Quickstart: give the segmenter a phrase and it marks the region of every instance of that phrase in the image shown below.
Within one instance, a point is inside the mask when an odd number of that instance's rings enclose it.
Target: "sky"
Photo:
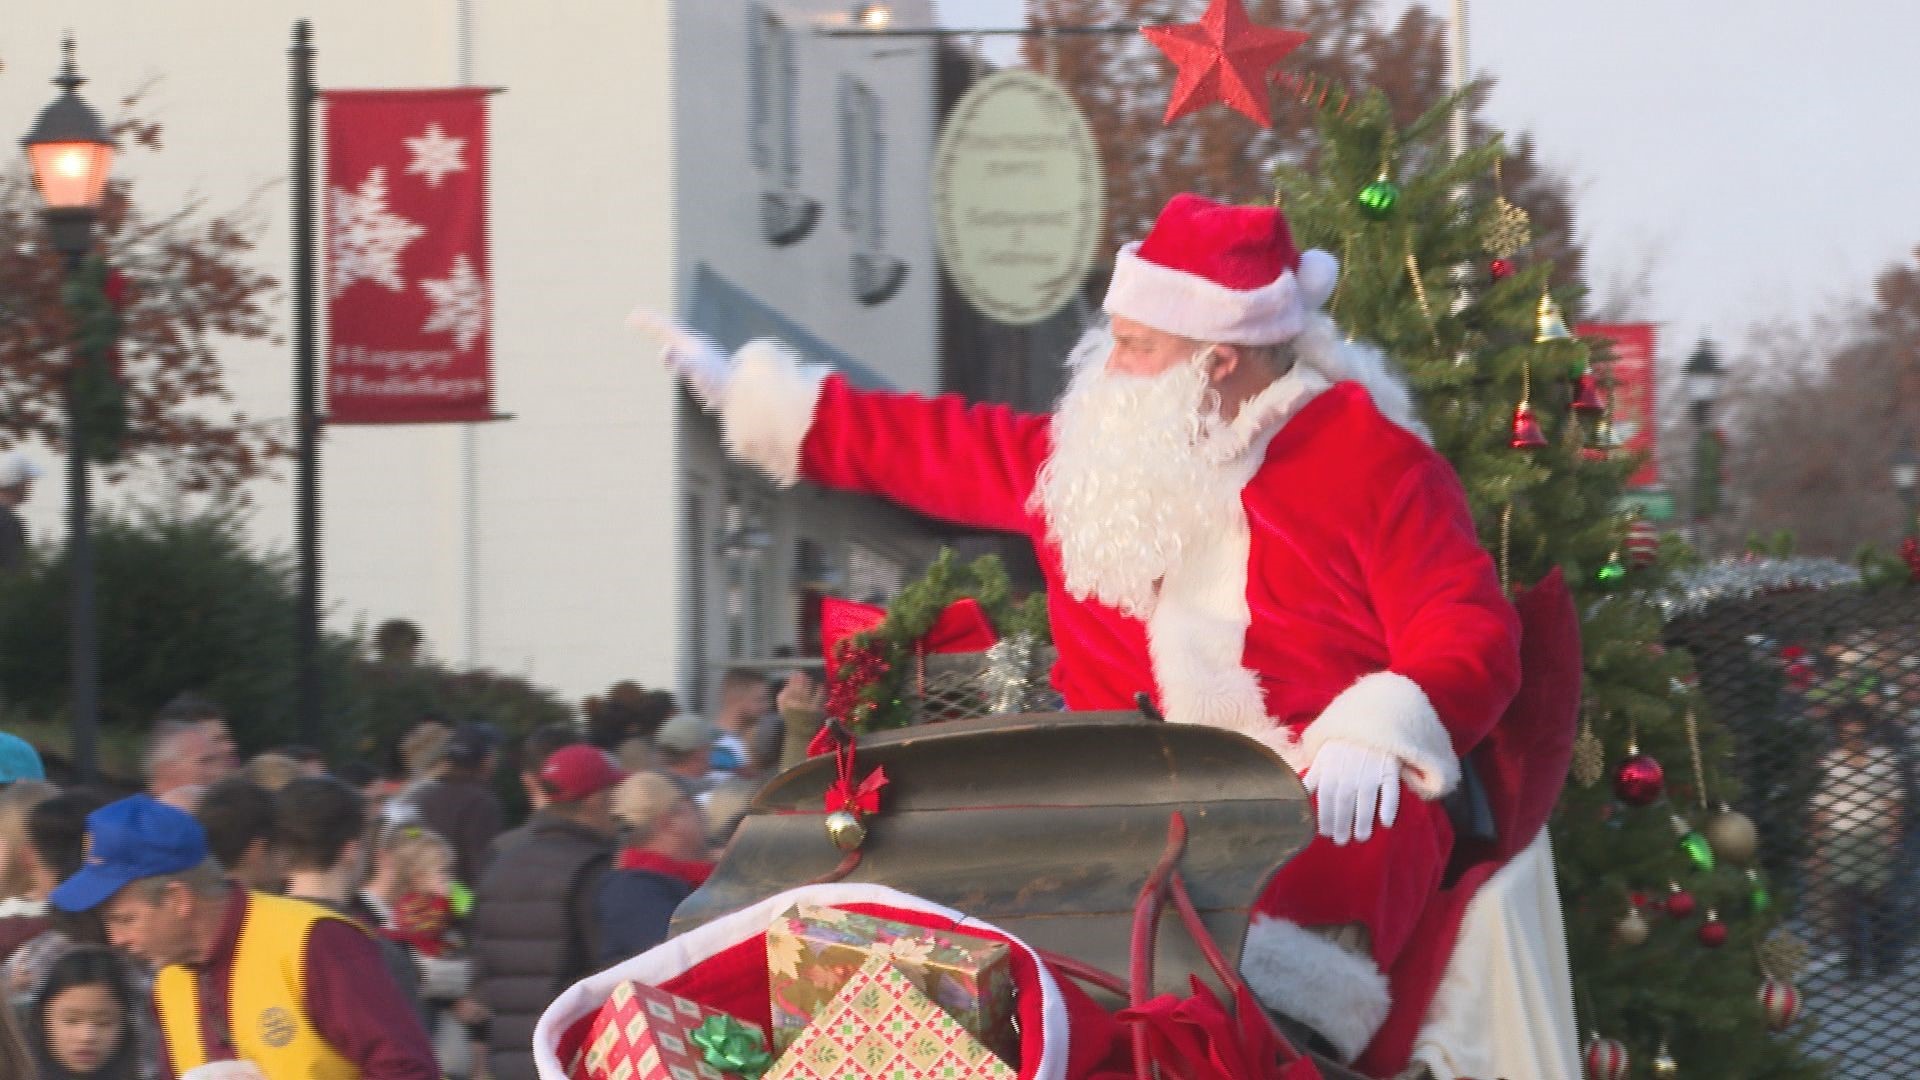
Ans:
[[[1845,302],[1868,300],[1875,275],[1920,247],[1920,205],[1912,182],[1920,173],[1920,141],[1911,134],[1920,75],[1912,57],[1920,35],[1920,5],[1909,0],[1833,0],[1817,5],[1774,0],[1614,0],[1604,6],[1561,0],[1477,0],[1469,5],[1470,68],[1495,80],[1489,118],[1508,132],[1532,131],[1548,165],[1574,184],[1578,231],[1593,256],[1588,275],[1600,302],[1632,293],[1636,280],[1651,286],[1633,313],[1661,324],[1662,364],[1679,364],[1701,334],[1711,332],[1736,364],[1749,327],[1777,320],[1801,321]],[[1024,20],[1024,0],[936,0],[948,25],[1013,26]],[[1405,0],[1378,0],[1383,19],[1415,6]],[[1206,0],[1190,0],[1191,18],[1199,18]],[[1426,5],[1445,15],[1452,4]]]

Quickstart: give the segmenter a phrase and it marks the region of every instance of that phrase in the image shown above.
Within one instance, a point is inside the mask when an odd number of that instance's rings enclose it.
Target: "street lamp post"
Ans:
[[[1689,519],[1693,529],[1695,542],[1703,556],[1710,553],[1705,522],[1715,508],[1707,506],[1709,496],[1718,482],[1719,456],[1708,454],[1708,444],[1712,436],[1712,409],[1719,395],[1726,374],[1712,341],[1703,338],[1690,357],[1684,370],[1685,394],[1689,403],[1694,435],[1693,461],[1689,505]]]
[[[95,112],[75,92],[85,82],[75,71],[72,40],[65,41],[61,74],[52,81],[62,92],[44,111],[22,142],[30,162],[34,183],[42,198],[52,245],[66,258],[69,277],[76,273],[93,245],[93,230],[117,146]],[[74,348],[67,372],[69,565],[72,578],[70,621],[73,752],[82,781],[97,780],[97,640],[94,573],[89,528],[89,479],[84,415],[79,398],[81,358]]]
[[[1901,529],[1903,537],[1920,533],[1920,518],[1916,517],[1920,492],[1920,452],[1916,448],[1913,435],[1910,431],[1902,436],[1901,444],[1891,463],[1891,480],[1902,500],[1903,514]]]

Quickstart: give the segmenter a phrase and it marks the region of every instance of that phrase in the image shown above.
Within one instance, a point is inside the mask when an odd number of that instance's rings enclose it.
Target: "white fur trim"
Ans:
[[[735,354],[736,365],[718,408],[726,448],[733,456],[759,467],[782,486],[791,486],[799,480],[800,448],[812,424],[820,390],[830,368],[807,363],[781,342],[763,338],[749,343]]]
[[[1420,419],[1412,392],[1390,360],[1375,346],[1355,340],[1345,339],[1330,317],[1317,312],[1308,315],[1304,329],[1291,343],[1297,364],[1315,369],[1330,381],[1352,381],[1360,383],[1368,392],[1378,410],[1391,421],[1431,444],[1431,432]]]
[[[1432,800],[1448,794],[1459,782],[1460,770],[1450,737],[1424,691],[1410,679],[1391,670],[1368,674],[1334,698],[1322,713],[1301,734],[1301,748],[1309,765],[1321,746],[1336,740],[1367,746],[1395,756],[1401,761],[1403,780],[1423,799]]]
[[[1301,255],[1299,270],[1286,272],[1270,284],[1249,290],[1232,289],[1196,275],[1150,262],[1139,255],[1140,242],[1125,245],[1117,255],[1113,277],[1103,305],[1106,312],[1135,320],[1159,330],[1199,341],[1263,346],[1287,340],[1305,328],[1307,316],[1324,304],[1337,277],[1337,259],[1317,249]]]
[[[569,1080],[554,1051],[560,1038],[576,1021],[599,1008],[621,982],[635,981],[658,986],[737,944],[764,933],[774,919],[796,904],[836,905],[872,904],[922,912],[954,922],[961,930],[970,926],[1006,935],[1005,931],[941,905],[882,886],[863,883],[837,883],[792,889],[689,931],[635,957],[574,983],[549,1005],[537,1022],[531,1043],[540,1080]],[[1014,943],[1034,957],[1042,999],[1042,1051],[1031,1080],[1065,1080],[1070,1037],[1067,1007],[1054,976],[1028,945],[1007,934]]]
[[[1311,1027],[1332,1045],[1343,1061],[1351,1062],[1367,1046],[1386,1019],[1392,1000],[1387,979],[1372,960],[1351,952],[1289,920],[1257,919],[1249,927],[1239,969],[1249,988],[1268,1008]]]

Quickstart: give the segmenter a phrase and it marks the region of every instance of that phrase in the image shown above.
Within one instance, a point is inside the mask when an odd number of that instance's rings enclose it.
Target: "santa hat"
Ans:
[[[1143,241],[1127,245],[1120,250],[1104,307],[1108,313],[1132,319],[1152,328],[1200,341],[1263,346],[1287,340],[1304,330],[1308,315],[1326,303],[1337,278],[1337,260],[1322,250],[1297,251],[1285,218],[1276,207],[1229,207],[1192,194],[1178,194],[1168,203]]]

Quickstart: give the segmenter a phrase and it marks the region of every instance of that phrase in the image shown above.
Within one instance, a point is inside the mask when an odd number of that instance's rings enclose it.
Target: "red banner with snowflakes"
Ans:
[[[326,92],[326,277],[328,342],[325,384],[329,424],[462,422],[492,419],[490,264],[487,251],[486,186],[486,88]]]
[[[1608,406],[1608,416],[1621,449],[1629,453],[1646,455],[1643,465],[1626,481],[1629,489],[1643,489],[1657,486],[1661,480],[1655,458],[1658,432],[1655,411],[1655,328],[1648,323],[1596,324],[1577,325],[1575,332],[1578,336],[1603,338],[1611,342],[1614,358],[1609,368],[1601,373],[1600,384]]]

